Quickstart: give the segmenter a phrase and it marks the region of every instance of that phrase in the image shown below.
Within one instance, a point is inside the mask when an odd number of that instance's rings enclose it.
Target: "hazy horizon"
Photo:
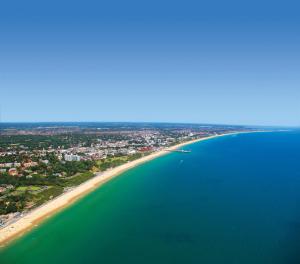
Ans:
[[[233,126],[240,127],[238,126],[245,127],[266,127],[273,128],[271,127],[278,128],[300,128],[300,126],[276,125],[265,125],[241,124],[219,123],[209,123],[193,122],[195,123],[187,122],[179,122],[173,121],[175,122],[165,121],[91,121],[87,120],[89,121],[4,121],[6,122],[0,121],[0,125],[3,124],[90,124],[124,124],[168,124],[173,125],[171,124],[177,125],[175,124],[182,125],[186,125],[215,126]]]

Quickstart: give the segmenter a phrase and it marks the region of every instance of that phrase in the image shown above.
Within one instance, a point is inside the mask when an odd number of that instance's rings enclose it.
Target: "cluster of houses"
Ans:
[[[158,150],[167,145],[175,141],[177,139],[170,137],[166,137],[156,133],[138,133],[138,135],[131,135],[132,139],[122,140],[103,140],[99,139],[96,143],[94,143],[87,147],[77,146],[67,149],[57,149],[57,157],[61,160],[69,161],[92,160],[104,159],[109,156],[126,155],[131,155],[135,154],[139,152],[152,151]]]
[[[19,172],[20,171],[26,170],[32,168],[30,167],[34,167],[38,165],[38,162],[32,161],[26,161],[28,162],[24,162],[20,163],[19,162],[5,163],[0,163],[0,172],[4,173],[6,172],[11,176],[16,176],[20,175]]]
[[[47,154],[52,153],[60,160],[63,162],[67,161],[71,162],[85,160],[95,160],[104,159],[110,156],[133,155],[140,152],[155,151],[159,150],[164,147],[169,145],[177,140],[183,140],[194,135],[190,133],[186,133],[179,136],[172,136],[163,134],[156,131],[135,131],[130,134],[126,134],[124,137],[116,138],[109,138],[104,140],[100,138],[89,146],[85,146],[84,142],[70,148],[66,149],[62,147],[44,149],[26,150],[25,151],[23,146],[19,151],[11,149],[5,153],[6,152],[0,152],[1,156],[8,155],[16,155],[25,154],[26,156],[35,160],[39,159],[39,162],[29,160],[25,162],[20,162],[0,163],[0,173],[7,173],[12,176],[22,176],[22,171],[30,171],[31,168],[37,166],[41,162],[47,165],[50,162],[44,158]]]

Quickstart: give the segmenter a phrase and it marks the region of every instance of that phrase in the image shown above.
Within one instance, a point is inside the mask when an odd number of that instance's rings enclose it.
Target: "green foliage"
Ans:
[[[67,179],[64,179],[62,185],[66,187],[69,187],[76,186],[92,178],[95,175],[91,172],[85,172],[71,177]]]
[[[0,214],[6,214],[21,211],[23,210],[26,204],[26,202],[30,197],[30,195],[26,192],[19,195],[10,195],[8,196],[4,199],[0,200]]]
[[[102,161],[99,161],[97,164],[100,170],[103,171],[104,171],[110,168],[115,168],[113,167],[119,166],[133,160],[140,158],[147,154],[137,153],[136,154],[125,156],[108,158]]]
[[[73,161],[71,162],[66,162],[63,164],[59,162],[53,164],[50,170],[53,173],[65,173],[67,176],[71,176],[77,173],[80,173],[88,171],[92,169],[95,164],[95,162],[93,161]]]
[[[37,191],[41,189],[41,187],[37,186],[21,186],[17,188],[16,187],[16,191],[24,192],[27,191]]]
[[[41,192],[36,195],[33,196],[33,201],[35,202],[35,206],[38,206],[44,203],[49,200],[54,198],[63,193],[63,187],[59,186],[53,186]]]

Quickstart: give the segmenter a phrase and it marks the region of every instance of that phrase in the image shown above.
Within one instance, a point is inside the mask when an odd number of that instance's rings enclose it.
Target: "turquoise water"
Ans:
[[[266,133],[245,134],[218,138],[184,147],[193,151],[189,154],[172,153],[142,165],[117,177],[64,211],[51,218],[34,230],[0,251],[0,264],[95,263],[190,263],[287,264],[300,263],[299,249],[300,245],[300,133],[292,132]]]

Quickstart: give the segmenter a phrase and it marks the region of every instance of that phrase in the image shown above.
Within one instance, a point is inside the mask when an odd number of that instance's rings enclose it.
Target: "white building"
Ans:
[[[130,155],[138,153],[137,152],[137,151],[133,149],[130,149],[126,152]]]
[[[50,164],[49,163],[49,160],[42,160],[40,161],[46,165]]]
[[[65,154],[64,157],[65,160],[68,161],[80,161],[81,159],[81,157],[77,155],[69,154],[71,155]]]

